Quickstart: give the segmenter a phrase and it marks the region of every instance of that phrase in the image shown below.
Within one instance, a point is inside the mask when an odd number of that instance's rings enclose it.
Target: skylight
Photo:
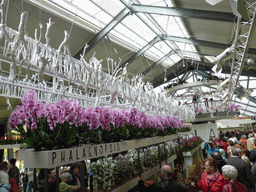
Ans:
[[[57,3],[62,7],[69,10],[73,13],[78,15],[86,20],[100,29],[104,28],[107,24],[123,10],[125,6],[120,0],[84,0],[86,1],[78,0],[51,0]],[[129,46],[135,51],[139,50],[156,37],[157,34],[152,31],[143,21],[134,14],[132,14],[123,19],[116,27],[109,32],[111,34],[132,46]],[[159,34],[181,37],[189,38],[189,35],[184,26],[182,20],[178,17],[167,16],[151,14],[136,13],[141,17],[152,23],[152,29],[159,32]],[[151,59],[156,60],[160,59],[172,50],[171,46],[178,48],[180,52],[174,56],[170,57],[170,61],[164,61],[163,66],[170,66],[181,59],[180,56],[192,59],[199,59],[199,56],[183,53],[182,51],[196,52],[194,45],[175,42],[168,44],[164,41],[152,46],[146,53]],[[173,7],[173,4],[171,0],[129,0],[130,4],[136,4],[166,7]]]

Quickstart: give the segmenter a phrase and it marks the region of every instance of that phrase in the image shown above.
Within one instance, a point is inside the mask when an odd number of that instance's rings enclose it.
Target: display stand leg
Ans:
[[[44,169],[44,175],[45,173],[44,177],[45,181],[44,179],[44,192],[48,192],[48,169]]]
[[[138,154],[138,160],[139,172],[139,176],[141,179],[141,173],[142,175],[141,168],[140,155],[140,149],[138,149],[140,148],[136,149]]]
[[[90,191],[93,192],[93,175],[88,177],[90,178],[90,183],[89,186],[90,184]]]
[[[89,182],[90,192],[93,192],[94,188],[93,190],[93,174],[90,176],[89,174]],[[90,167],[89,171],[90,173],[91,166],[91,162],[92,164],[93,160],[94,159],[90,160]]]
[[[33,191],[36,191],[37,180],[36,175],[36,169],[33,169]]]
[[[159,167],[161,170],[161,151],[159,143],[158,145],[158,149],[159,163]]]
[[[167,157],[168,159],[167,155],[166,144],[164,143],[163,142],[164,146],[165,158],[165,162],[167,166]]]
[[[80,163],[80,178],[81,188],[81,192],[85,192],[85,186],[84,179],[85,181],[84,177],[85,179],[84,174],[84,164],[82,163]]]
[[[177,152],[177,157],[180,158],[181,158],[181,164],[180,162],[181,168],[182,175],[184,172],[184,166],[183,168],[184,159],[183,154],[181,150],[181,141],[179,136],[178,136],[179,150],[179,152]]]
[[[59,167],[56,167],[56,192],[59,192]]]

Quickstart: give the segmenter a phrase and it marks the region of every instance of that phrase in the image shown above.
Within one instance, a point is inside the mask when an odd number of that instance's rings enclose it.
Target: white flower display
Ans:
[[[130,179],[139,175],[139,171],[145,172],[144,171],[151,168],[159,163],[159,151],[158,146],[150,146],[150,147],[138,149],[138,150],[129,150],[126,154],[118,154],[115,158],[109,157],[100,159],[93,163],[92,164],[93,180],[94,190],[109,190],[119,185],[123,184],[124,181]],[[176,151],[178,147],[177,143],[173,143],[172,141],[169,141],[164,144],[159,144],[161,154],[160,158],[163,160],[173,155]],[[138,151],[139,150],[140,162],[138,160]]]

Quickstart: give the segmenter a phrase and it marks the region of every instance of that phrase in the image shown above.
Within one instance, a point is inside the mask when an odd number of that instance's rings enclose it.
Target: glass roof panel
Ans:
[[[162,58],[165,54],[158,49],[154,46],[153,46],[147,50],[146,53],[151,53],[151,54],[155,56],[153,57],[156,57],[158,59]]]
[[[102,11],[98,12],[96,15],[95,13],[95,17],[100,18],[101,18],[101,21],[105,23],[106,24],[107,24],[114,18],[112,17],[106,13]],[[104,28],[102,26],[99,27]]]
[[[170,53],[170,47],[169,47],[163,42],[161,41],[157,43],[153,46],[159,49],[160,51],[166,55],[169,51]]]
[[[240,81],[240,85],[244,87],[245,89],[247,86],[247,81]]]
[[[122,24],[120,23],[116,26],[115,26],[114,30],[118,31],[118,32],[123,34],[127,32],[129,29]]]
[[[88,1],[74,0],[70,0],[71,3],[68,4],[63,0],[56,0],[54,1],[59,2],[60,6],[67,8],[74,13],[76,13],[91,23],[101,28],[102,28],[107,24],[121,11],[126,7],[121,1],[111,0],[92,0]],[[114,29],[110,31],[110,34],[114,35],[130,44],[135,47],[139,50],[154,38],[155,38],[156,34],[152,31],[149,28],[145,23],[134,14],[128,16],[121,21]],[[178,17],[167,16],[152,14],[153,15],[148,14],[146,15],[142,13],[136,13],[148,22],[153,21],[152,18],[160,25],[153,24],[152,22],[152,27],[157,31],[165,31],[167,35],[182,37],[190,37],[184,26],[182,20]],[[147,53],[152,56],[159,59],[171,51],[170,47],[165,44],[167,43],[160,42],[150,48]],[[138,3],[147,5],[169,7],[173,7],[172,0],[131,0],[131,3]],[[195,47],[191,44],[178,43],[167,42],[172,47],[174,47],[174,44],[181,50],[191,51],[196,52]],[[170,57],[172,63],[177,62],[182,58],[179,55],[175,54]],[[188,54],[183,54],[183,56],[190,58],[199,60],[200,58],[197,56],[192,56]],[[71,6],[72,3],[82,9],[84,9],[83,13],[76,10],[79,9]],[[166,61],[163,63],[171,63]]]
[[[152,15],[153,17],[159,24],[160,25],[165,29],[165,27],[167,24],[169,16],[157,15],[158,16]]]
[[[95,3],[95,4],[106,12],[110,14],[113,17],[117,15],[121,10],[125,8],[125,5],[119,1],[113,0],[89,0],[91,1]],[[76,0],[78,1],[82,3],[82,2],[86,2],[87,1]],[[87,10],[87,7],[86,8]]]
[[[77,12],[76,12],[78,16],[82,18],[86,18],[87,21],[95,26],[99,27],[99,21],[94,17],[87,16],[89,15],[84,12],[78,10]],[[102,25],[104,25],[103,22]]]
[[[256,88],[256,80],[249,80],[249,88]]]
[[[239,78],[239,80],[247,80],[249,78],[246,76],[242,76],[242,74]]]
[[[174,61],[169,58],[165,60],[162,64],[163,66],[168,68],[174,65],[176,63]]]
[[[122,34],[118,32],[113,30],[112,33],[112,34],[126,42],[130,44],[135,47],[138,47],[137,43],[131,39],[126,36],[125,36]]]
[[[145,46],[148,42],[143,39],[139,37],[136,38],[132,40],[135,41],[140,47],[141,45],[141,48]]]
[[[255,97],[256,95],[256,91],[254,90],[250,96]]]
[[[174,54],[170,56],[170,59],[174,61],[176,63],[181,60],[181,57],[179,55],[175,54]]]
[[[172,4],[171,1],[167,0],[169,1],[159,0],[140,0],[138,1],[142,4],[156,6],[167,6],[168,4],[169,8]]]
[[[146,39],[147,41],[151,41],[155,36],[155,34],[142,22],[135,16],[129,16],[125,18],[122,22],[122,24],[123,24],[133,31],[138,34],[142,37]]]
[[[89,1],[73,0],[72,2],[73,4],[78,6],[79,7],[83,9],[85,6],[86,8],[86,10],[85,11],[92,15],[94,15],[103,10],[100,9],[100,8],[91,2]]]

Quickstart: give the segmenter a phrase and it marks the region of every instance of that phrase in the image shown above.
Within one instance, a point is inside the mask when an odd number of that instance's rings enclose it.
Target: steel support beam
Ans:
[[[120,66],[120,68],[125,66],[127,64],[129,65],[130,64],[140,56],[146,51],[150,48],[156,43],[160,41],[161,39],[161,38],[157,36],[152,40],[140,50],[137,52],[127,60],[123,63]]]
[[[178,54],[182,54],[187,55],[201,57],[209,56],[211,55],[197,52],[186,51],[177,49],[173,50]]]
[[[131,7],[131,11],[135,13],[140,13],[155,14],[172,16],[177,17],[183,17],[205,19],[211,20],[215,20],[229,22],[234,22],[235,17],[236,17],[233,13],[223,12],[219,12],[206,10],[192,9],[177,8],[171,7],[166,7],[154,6],[144,5],[132,4]]]
[[[254,111],[251,111],[247,109],[245,110],[246,109],[241,109],[241,110],[251,113],[256,114]]]
[[[163,39],[163,31],[160,30],[162,29],[157,28],[149,19],[145,14],[141,13],[135,13],[135,14],[145,25],[149,27],[149,29],[153,32],[159,37],[163,40],[162,37]],[[127,2],[129,1],[124,0],[120,0],[125,6],[131,10],[132,5]],[[163,42],[172,50],[173,48],[168,42],[164,41]]]
[[[153,88],[154,87],[158,86],[162,84],[162,80],[165,76],[165,74],[167,74],[171,72],[172,71],[176,71],[176,69],[175,69],[178,65],[183,63],[183,60],[180,60],[180,61],[176,63],[171,67],[166,70],[166,72],[164,72],[159,75],[150,82],[153,84]],[[174,75],[177,76],[175,75],[180,76],[178,75],[185,73],[187,69],[185,68],[183,68],[182,71],[182,73],[179,72],[181,71],[177,71],[178,74]],[[167,81],[171,80],[170,79],[169,77],[170,75],[167,76]]]
[[[256,103],[256,99],[250,96],[245,98],[249,99],[248,100],[254,103]],[[240,95],[240,96],[244,96],[244,94],[239,91],[240,90],[235,89],[234,93]]]
[[[199,46],[203,46],[216,48],[221,49],[225,49],[231,46],[231,45],[220,43],[212,42],[203,40],[187,38],[171,36],[164,36],[163,39],[168,40],[174,42],[179,42],[184,43],[191,44]],[[248,52],[246,52],[250,54],[254,54],[256,53],[256,49],[252,48],[249,48]]]
[[[180,69],[182,70],[176,71],[175,76],[175,77],[183,74],[187,71],[186,70],[185,68]],[[151,81],[151,83],[152,83],[154,88],[164,83],[161,82],[163,81],[158,81],[158,82]],[[173,77],[173,73],[171,73],[165,77],[167,77],[167,82],[171,80],[172,78],[173,80],[172,75]]]
[[[212,63],[200,61],[197,61],[199,65],[198,68],[198,70],[202,72],[202,71],[206,72],[207,71],[211,71],[211,68],[215,65]],[[159,75],[150,82],[153,84],[158,86],[162,84],[163,83],[156,83],[158,82],[162,82],[163,77],[164,79],[165,72],[163,72],[163,73]],[[254,71],[242,71],[241,75],[253,77],[256,77],[256,72]],[[175,67],[179,66],[183,64],[183,60],[180,60],[180,61],[168,69],[167,68],[167,73],[171,71],[175,71]],[[225,66],[225,70],[222,71],[222,73],[230,74],[232,68]],[[187,71],[191,71],[195,69],[193,66],[189,66],[187,70]],[[191,60],[187,60],[188,64],[190,64]],[[170,74],[168,77],[169,78],[171,78]],[[175,76],[172,77],[175,78]]]
[[[191,71],[188,71],[182,76],[181,81],[186,81]]]
[[[170,51],[170,52],[156,62],[152,64],[152,65],[142,72],[142,75],[144,75],[151,71],[152,70],[167,59],[169,57],[174,54],[174,51]]]
[[[196,72],[204,77],[205,77],[209,78],[211,75],[203,71],[199,70],[196,71]]]
[[[130,11],[128,8],[124,8],[117,16],[113,18],[111,22],[109,23],[98,33],[88,42],[88,46],[90,46],[85,50],[84,55],[85,55],[97,45],[97,43],[98,43],[118,24],[128,15],[129,15]],[[84,48],[82,48],[74,57],[78,59],[80,59],[80,55],[83,55]]]
[[[237,104],[247,105],[247,104],[240,102],[236,100],[233,102],[239,103]],[[248,106],[256,109],[256,106],[255,106],[248,104]],[[256,111],[255,112],[256,114]]]
[[[187,38],[171,36],[164,36],[163,39],[168,40],[174,42],[179,42],[184,43],[191,44],[199,46],[203,46],[216,48],[221,49],[225,49],[231,46],[232,45],[227,44],[219,43],[208,41],[196,39]],[[254,54],[256,53],[256,49],[252,48],[249,48],[248,53],[250,54]]]

